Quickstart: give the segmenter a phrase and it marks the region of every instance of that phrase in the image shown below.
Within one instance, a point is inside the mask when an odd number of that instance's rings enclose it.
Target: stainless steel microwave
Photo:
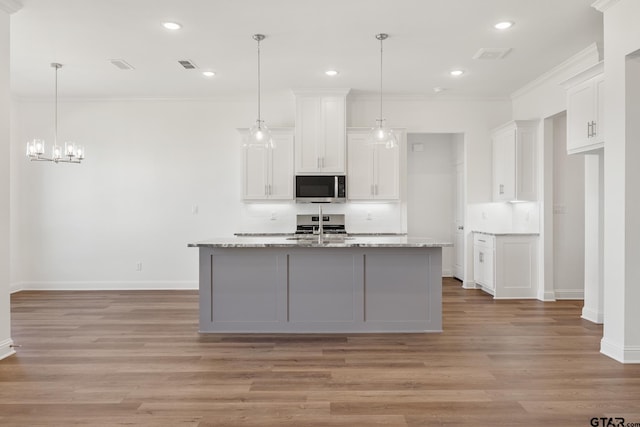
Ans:
[[[299,175],[295,177],[296,201],[299,202],[322,203],[346,202],[346,175]]]

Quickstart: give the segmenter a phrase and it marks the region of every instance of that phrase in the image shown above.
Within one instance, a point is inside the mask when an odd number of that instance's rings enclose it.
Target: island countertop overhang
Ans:
[[[282,235],[283,236],[242,236],[213,238],[188,244],[188,247],[211,248],[302,248],[306,247],[323,248],[374,248],[378,247],[385,248],[411,248],[450,247],[454,245],[450,242],[431,238],[404,235],[382,236],[355,236],[339,237],[331,236],[320,239],[316,236],[300,238]]]

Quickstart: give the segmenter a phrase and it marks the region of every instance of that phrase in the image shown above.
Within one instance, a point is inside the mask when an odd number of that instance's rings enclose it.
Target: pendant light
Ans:
[[[257,43],[257,119],[254,125],[249,130],[249,135],[248,140],[245,144],[246,147],[264,148],[269,149],[274,147],[272,136],[270,131],[261,118],[261,110],[260,106],[261,98],[260,59],[260,42],[265,39],[265,35],[261,34],[254,34],[253,38]]]
[[[51,67],[55,69],[54,122],[54,140],[50,157],[45,157],[45,141],[41,139],[34,139],[28,142],[26,154],[31,161],[46,161],[58,163],[80,163],[84,159],[85,153],[84,147],[69,141],[64,143],[64,149],[58,145],[57,135],[58,133],[58,71],[63,65],[59,63],[51,63]]]
[[[382,114],[382,93],[383,49],[383,41],[388,38],[388,34],[382,33],[376,35],[376,39],[380,41],[380,116],[376,121],[376,125],[371,129],[370,142],[375,145],[383,145],[387,148],[392,148],[397,146],[398,144],[396,136],[392,129],[385,126],[385,120]]]

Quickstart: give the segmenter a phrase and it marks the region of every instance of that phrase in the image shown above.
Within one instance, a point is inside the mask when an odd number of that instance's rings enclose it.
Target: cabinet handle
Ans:
[[[268,195],[271,195],[272,193],[272,185],[270,184],[268,184]]]
[[[587,122],[587,138],[590,138],[591,136],[591,123],[589,122]]]
[[[374,195],[378,195],[379,194],[378,189],[378,184],[374,184],[374,187],[375,191]]]
[[[460,230],[464,230],[464,226],[458,226],[457,229]]]
[[[322,157],[321,164],[323,169],[324,167],[325,169],[325,157]]]
[[[376,194],[374,192],[374,186],[375,185],[371,184],[370,189],[370,195],[374,196],[372,195]]]
[[[480,242],[486,243],[486,240],[478,239],[479,243]]]
[[[504,194],[504,184],[500,184],[499,187],[499,193],[500,195]]]
[[[484,254],[485,253],[481,252],[479,254],[479,262],[482,263],[484,262]]]
[[[597,134],[596,126],[596,122],[594,121],[592,121],[592,135],[594,138]]]

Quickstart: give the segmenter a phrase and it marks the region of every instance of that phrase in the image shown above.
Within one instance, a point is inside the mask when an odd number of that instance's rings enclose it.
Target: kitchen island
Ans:
[[[264,235],[223,238],[188,244],[199,249],[199,332],[290,333],[393,332],[440,332],[442,328],[442,247],[452,244],[429,239],[404,236],[305,237]]]

